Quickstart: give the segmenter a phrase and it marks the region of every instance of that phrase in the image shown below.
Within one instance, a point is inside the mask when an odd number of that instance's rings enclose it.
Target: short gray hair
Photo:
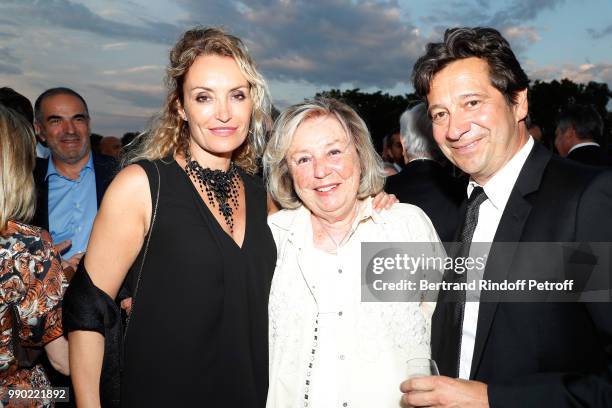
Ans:
[[[427,107],[424,103],[420,103],[407,110],[400,116],[400,134],[404,148],[409,156],[418,158],[423,157],[438,160],[441,158],[441,153],[433,137],[431,120],[428,115]]]
[[[294,189],[286,157],[292,143],[297,128],[308,119],[325,116],[333,116],[339,121],[348,136],[355,146],[361,170],[361,176],[357,198],[361,199],[380,192],[384,188],[385,176],[382,160],[374,148],[369,132],[365,123],[353,109],[344,103],[331,98],[317,98],[291,106],[281,113],[274,125],[271,136],[264,153],[263,159],[264,175],[269,193],[282,207],[290,209],[298,207],[302,204]]]
[[[52,97],[58,95],[69,95],[74,97],[80,100],[84,107],[86,113],[89,119],[88,106],[84,98],[78,93],[72,89],[65,87],[57,87],[48,89],[41,94],[36,100],[34,106],[34,117],[36,121],[40,124],[42,124],[44,120],[42,112],[42,104],[44,99]]]

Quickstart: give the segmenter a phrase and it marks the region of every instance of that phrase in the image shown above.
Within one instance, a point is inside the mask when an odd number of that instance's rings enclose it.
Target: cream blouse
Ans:
[[[268,221],[277,246],[278,256],[269,302],[270,378],[267,408],[306,408],[351,407],[376,408],[399,407],[401,395],[399,385],[406,377],[406,359],[430,356],[430,321],[435,305],[431,303],[401,302],[361,302],[361,242],[440,242],[428,217],[417,207],[406,204],[396,204],[390,209],[377,213],[373,211],[370,198],[361,203],[359,213],[345,242],[335,255],[321,254],[313,245],[310,211],[303,207],[293,210],[283,210],[269,217]]]

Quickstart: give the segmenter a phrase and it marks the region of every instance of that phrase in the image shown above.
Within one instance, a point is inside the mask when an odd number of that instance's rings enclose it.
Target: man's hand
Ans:
[[[382,209],[390,209],[394,204],[399,202],[399,201],[394,194],[388,194],[383,191],[375,196],[372,202],[373,209],[379,213]]]
[[[84,254],[85,253],[78,253],[67,259],[62,259],[62,269],[69,282],[75,273],[79,263]],[[72,246],[72,241],[68,239],[58,243],[54,245],[57,251],[62,255]]]
[[[130,298],[126,298],[121,301],[120,304],[121,309],[125,310],[125,311],[128,316],[131,314],[132,306],[132,297],[128,297]]]
[[[62,255],[71,247],[72,243],[70,239],[68,239],[55,244],[54,245],[55,247],[59,254],[60,253]]]
[[[62,259],[62,268],[69,282],[75,273],[79,263],[81,259],[86,253],[82,252],[74,255],[70,258],[66,260]]]
[[[443,376],[429,376],[413,378],[405,381],[400,385],[400,389],[404,394],[401,401],[409,407],[468,408],[489,408],[488,402],[487,385],[481,382],[456,379]]]

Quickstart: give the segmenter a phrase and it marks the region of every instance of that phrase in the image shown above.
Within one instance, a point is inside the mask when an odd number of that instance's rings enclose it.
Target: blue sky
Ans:
[[[566,77],[579,82],[597,81],[612,84],[612,0],[566,1],[562,0],[456,1],[397,0],[381,1],[337,0],[265,0],[243,1],[221,0],[0,0],[0,86],[11,86],[33,100],[48,87],[69,86],[81,93],[89,103],[93,131],[106,135],[120,135],[127,131],[140,129],[159,108],[164,94],[163,79],[169,49],[182,31],[194,25],[221,25],[245,40],[270,85],[275,106],[283,108],[326,89],[359,87],[368,91],[381,90],[397,94],[413,91],[408,82],[413,64],[427,42],[440,40],[445,28],[460,25],[484,25],[496,27],[508,38],[531,79],[552,80]]]

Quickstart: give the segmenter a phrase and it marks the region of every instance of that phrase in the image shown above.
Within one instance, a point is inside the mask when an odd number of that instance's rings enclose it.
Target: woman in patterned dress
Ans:
[[[42,366],[27,358],[33,348],[43,346],[53,367],[68,376],[68,343],[62,335],[61,316],[61,300],[67,285],[67,281],[62,270],[60,257],[52,242],[48,232],[26,224],[33,216],[35,203],[34,183],[32,173],[35,163],[35,138],[29,125],[20,116],[10,109],[0,106],[0,393],[0,406],[10,407],[15,405],[24,406],[24,401],[10,400],[7,393],[9,387],[30,388],[42,388],[51,386]],[[53,405],[49,400],[25,400],[26,405],[38,407]]]

